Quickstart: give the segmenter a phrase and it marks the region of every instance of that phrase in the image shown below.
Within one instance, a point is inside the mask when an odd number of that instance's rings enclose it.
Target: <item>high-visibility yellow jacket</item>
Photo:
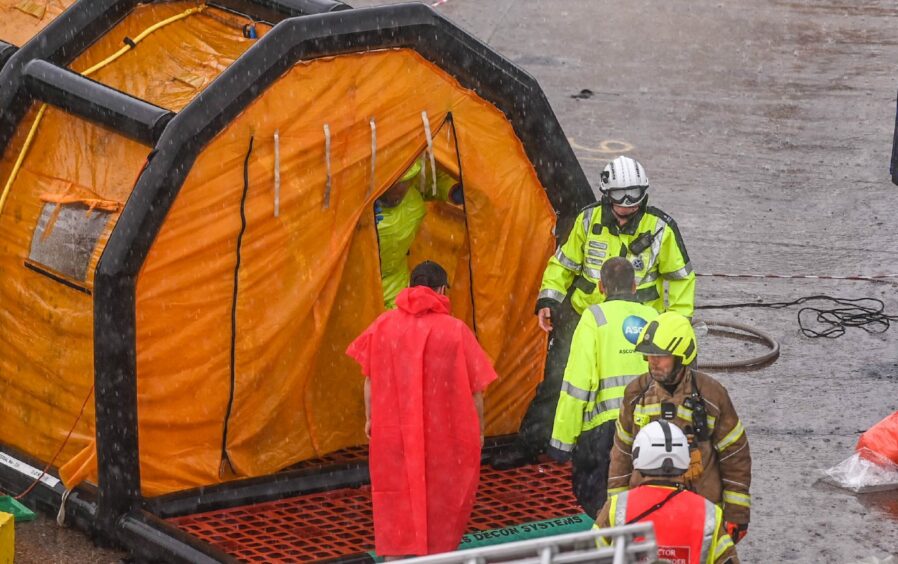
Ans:
[[[449,199],[450,192],[459,182],[446,172],[438,167],[436,178],[436,195],[432,193],[433,182],[428,163],[411,181],[411,187],[399,204],[393,207],[382,206],[377,224],[383,293],[385,309],[395,309],[395,298],[402,289],[409,286],[410,270],[407,257],[426,214],[425,200],[431,199],[444,201]]]
[[[407,256],[426,213],[425,202],[420,192],[412,187],[406,194],[399,204],[393,207],[383,207],[380,213],[383,217],[377,224],[381,269],[381,275],[385,308],[390,309],[395,308],[395,298],[402,289],[408,287],[410,274]]]
[[[541,304],[546,299],[563,302],[572,284],[575,288],[570,305],[580,314],[590,305],[601,303],[606,299],[597,287],[601,266],[606,259],[621,256],[626,257],[634,266],[637,284],[637,299],[661,312],[667,309],[692,318],[694,307],[695,276],[684,243],[674,220],[657,208],[647,207],[620,229],[608,205],[596,204],[584,209],[578,216],[567,240],[550,259],[544,274],[539,296]],[[668,281],[668,307],[664,303],[664,280]]]
[[[568,452],[572,450],[582,432],[595,428],[603,423],[617,419],[625,388],[631,381],[647,371],[647,363],[642,355],[635,352],[634,348],[643,327],[659,314],[651,307],[631,300],[612,298],[604,303],[590,306],[583,315],[573,335],[569,357],[556,410],[550,446]]]

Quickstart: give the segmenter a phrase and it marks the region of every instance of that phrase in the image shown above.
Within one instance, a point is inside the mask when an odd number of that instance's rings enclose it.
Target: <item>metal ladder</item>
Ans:
[[[634,562],[655,562],[657,558],[657,546],[652,522],[646,522],[622,526],[540,538],[403,560],[403,564],[485,564],[491,562],[502,562],[508,564],[553,564],[586,562],[608,564],[626,564]],[[601,536],[611,540],[611,547],[597,547],[596,542]]]

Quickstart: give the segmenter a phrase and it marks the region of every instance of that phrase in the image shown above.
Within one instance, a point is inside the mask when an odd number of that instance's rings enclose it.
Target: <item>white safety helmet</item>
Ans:
[[[644,475],[673,477],[685,473],[689,466],[690,458],[688,439],[680,428],[675,425],[664,420],[658,420],[650,423],[640,430],[635,438],[632,450],[633,468],[640,471]]]
[[[608,163],[601,174],[600,181],[600,192],[614,204],[627,207],[633,207],[639,205],[646,197],[649,186],[649,180],[643,167],[637,160],[624,156],[620,156]]]

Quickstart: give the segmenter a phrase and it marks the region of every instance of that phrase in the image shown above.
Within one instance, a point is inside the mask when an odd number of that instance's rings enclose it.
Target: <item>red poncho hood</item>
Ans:
[[[448,297],[440,294],[428,287],[424,286],[415,286],[402,290],[396,298],[396,304],[398,309],[413,315],[418,316],[428,313],[440,313],[449,314],[451,310],[450,302]]]

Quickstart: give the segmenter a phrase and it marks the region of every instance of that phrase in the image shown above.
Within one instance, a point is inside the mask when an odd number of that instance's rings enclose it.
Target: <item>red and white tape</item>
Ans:
[[[431,4],[432,7],[436,7],[446,3],[450,0],[437,0]]]
[[[823,280],[856,280],[861,281],[884,282],[898,280],[898,274],[870,275],[871,276],[853,275],[844,276],[836,275],[792,275],[770,274],[737,274],[715,273],[696,273],[696,276],[712,277],[735,278],[772,279],[800,279]]]

